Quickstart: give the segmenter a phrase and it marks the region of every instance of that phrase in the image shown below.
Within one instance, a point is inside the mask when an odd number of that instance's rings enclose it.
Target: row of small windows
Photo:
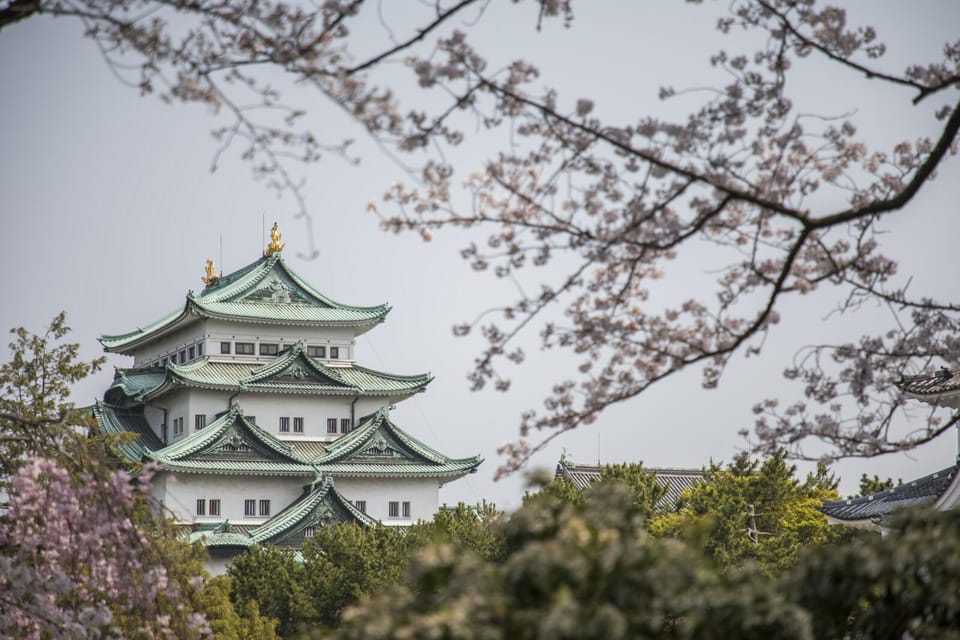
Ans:
[[[271,508],[271,501],[268,499],[244,499],[244,516],[270,516]],[[196,504],[196,516],[221,516],[221,499],[197,499]]]
[[[298,417],[280,416],[278,422],[278,432],[283,433],[304,433],[305,417]],[[346,434],[352,432],[353,422],[351,418],[327,418],[327,434]],[[174,437],[184,434],[184,417],[177,417],[172,420]],[[207,415],[197,413],[194,417],[194,428],[197,432],[207,426]],[[247,416],[248,421],[256,423],[256,416]],[[242,451],[238,447],[237,451]]]
[[[390,501],[388,504],[388,517],[393,518],[411,518],[411,503],[408,501]]]
[[[271,501],[267,499],[244,499],[244,517],[269,517],[271,513]],[[196,516],[221,516],[221,499],[205,499],[201,498],[196,500]],[[389,501],[388,506],[388,518],[411,518],[411,501]],[[355,500],[354,504],[355,508],[362,513],[366,513],[367,509],[366,500]],[[313,537],[313,531],[311,527],[305,533],[305,537]]]
[[[204,344],[201,342],[196,344],[174,352],[165,357],[159,358],[156,362],[158,366],[165,366],[168,364],[184,364],[204,356]]]
[[[221,503],[220,499],[212,499],[208,500],[204,499],[198,499],[196,502],[196,514],[199,516],[203,516],[207,515],[212,516],[217,516],[221,515]]]
[[[241,355],[254,355],[257,350],[261,356],[275,356],[279,354],[280,350],[280,345],[276,343],[259,342],[257,346],[254,342],[240,342],[220,341],[220,353],[226,355],[232,354]],[[310,357],[327,359],[327,346],[307,346],[307,355]],[[331,346],[329,349],[329,359],[340,359],[339,347]]]

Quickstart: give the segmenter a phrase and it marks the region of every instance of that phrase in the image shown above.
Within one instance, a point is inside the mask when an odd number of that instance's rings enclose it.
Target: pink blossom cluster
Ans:
[[[172,621],[183,617],[179,589],[151,549],[151,539],[131,518],[141,494],[149,484],[148,473],[134,481],[127,473],[96,468],[75,478],[55,460],[44,458],[29,458],[12,478],[9,508],[0,517],[0,636],[14,638],[182,638],[184,628],[176,628]],[[188,637],[205,637],[210,629],[200,614],[188,614]]]

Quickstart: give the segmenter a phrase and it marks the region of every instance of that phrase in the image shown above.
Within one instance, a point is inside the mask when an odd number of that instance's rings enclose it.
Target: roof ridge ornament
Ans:
[[[215,264],[213,259],[208,259],[205,264],[205,274],[201,279],[204,284],[208,286],[215,284],[221,279],[221,274],[216,274]]]
[[[281,253],[286,244],[282,242],[281,243],[282,235],[279,230],[277,221],[272,226],[270,233],[270,240],[264,252],[264,258],[275,253]]]

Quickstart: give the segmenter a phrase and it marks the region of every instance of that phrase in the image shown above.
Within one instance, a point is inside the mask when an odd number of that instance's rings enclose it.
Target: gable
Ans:
[[[223,301],[258,303],[308,305],[316,305],[320,303],[296,283],[282,270],[275,266],[268,275],[254,288],[250,291],[234,298],[228,298]],[[321,306],[329,306],[322,303]]]

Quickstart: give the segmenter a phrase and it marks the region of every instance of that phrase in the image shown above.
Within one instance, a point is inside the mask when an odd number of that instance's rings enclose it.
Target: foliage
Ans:
[[[823,501],[840,498],[836,491],[837,481],[822,467],[801,482],[794,477],[797,468],[787,464],[782,453],[760,463],[741,457],[725,468],[713,463],[705,471],[703,480],[682,495],[677,511],[656,513],[648,526],[657,535],[686,536],[697,540],[721,567],[737,567],[749,560],[757,563],[764,574],[778,574],[795,565],[802,549],[835,541],[847,532],[829,526],[825,516],[817,509]]]
[[[882,480],[876,474],[871,478],[865,472],[861,477],[859,483],[859,492],[857,497],[861,497],[875,494],[894,487],[894,481],[890,478]]]
[[[659,504],[666,494],[666,488],[657,481],[655,473],[645,470],[640,462],[602,465],[599,472],[600,477],[598,482],[618,482],[626,486],[634,497],[636,507],[645,519],[650,519],[659,508]],[[571,504],[582,504],[585,497],[567,477],[561,475],[550,478],[536,494],[528,494],[523,500],[540,499],[532,497],[541,495],[545,499],[559,500]]]
[[[960,613],[960,512],[907,514],[887,537],[876,536],[834,546],[818,546],[801,557],[798,566],[777,579],[761,574],[750,561],[740,568],[722,569],[695,544],[672,538],[659,538],[646,533],[632,494],[620,483],[598,483],[576,504],[550,499],[530,499],[505,522],[506,554],[500,562],[488,562],[444,544],[431,544],[415,556],[406,581],[364,599],[344,613],[343,626],[324,637],[358,640],[397,638],[495,639],[500,638],[845,638],[956,637],[955,621]]]
[[[202,590],[198,593],[197,604],[206,614],[213,632],[217,640],[274,640],[278,637],[275,631],[277,621],[261,616],[255,600],[241,604],[238,611],[230,601],[231,581],[228,576],[218,576],[207,581]]]
[[[448,0],[406,11],[401,24],[389,24],[378,7],[356,0],[304,4],[267,1],[165,3],[154,0],[15,0],[0,7],[0,32],[36,15],[75,18],[115,73],[144,94],[156,94],[166,102],[202,103],[230,120],[214,132],[221,146],[214,159],[234,145],[268,186],[294,195],[300,216],[309,219],[296,164],[317,162],[325,153],[348,157],[349,140],[328,140],[302,123],[311,96],[281,91],[290,85],[330,100],[391,153],[406,154],[419,169],[413,184],[395,184],[385,193],[384,228],[415,232],[428,239],[441,228],[470,228],[478,235],[461,253],[474,269],[517,280],[530,270],[534,284],[500,306],[500,321],[485,314],[454,329],[461,336],[479,329],[487,343],[470,376],[474,387],[510,388],[507,364],[525,360],[517,336],[538,327],[543,348],[567,349],[581,360],[575,373],[557,381],[542,410],[523,413],[519,441],[504,447],[507,471],[518,468],[545,443],[530,440],[534,433],[558,434],[593,421],[610,405],[638,396],[686,369],[698,369],[705,388],[715,388],[733,356],[760,355],[786,308],[819,289],[828,295],[805,298],[831,320],[881,304],[892,313],[855,340],[805,346],[783,374],[801,385],[803,399],[781,407],[774,399],[757,404],[753,446],[769,456],[785,446],[793,456],[820,457],[803,446],[812,437],[829,444],[828,456],[868,455],[905,449],[932,440],[960,419],[931,412],[919,430],[894,430],[904,399],[894,384],[913,368],[960,357],[960,306],[915,294],[898,268],[883,226],[897,212],[913,207],[930,180],[947,165],[960,131],[960,42],[945,42],[942,55],[897,68],[873,27],[855,24],[844,9],[812,0],[734,0],[718,20],[709,7],[699,9],[732,44],[710,57],[717,85],[693,90],[660,87],[663,101],[685,96],[665,117],[641,111],[612,120],[592,96],[568,95],[541,83],[537,60],[487,61],[511,56],[507,45],[488,52],[475,47],[473,33],[492,11],[485,0]],[[833,86],[855,87],[867,106],[905,111],[887,129],[893,140],[869,142],[860,131],[859,105],[830,106],[846,116],[830,116],[805,91],[811,80],[829,95]],[[509,8],[534,30],[560,22],[578,37],[571,0],[538,0]],[[705,257],[718,267],[707,285],[680,296],[660,281]],[[453,165],[456,146],[479,140],[506,141],[468,171]],[[383,41],[363,36],[371,23],[383,27]],[[562,305],[566,319],[559,323],[546,310]]]
[[[620,483],[602,483],[588,489],[584,502],[576,505],[548,499],[531,499],[505,524],[506,556],[500,563],[483,562],[473,554],[458,553],[448,545],[432,545],[418,554],[410,570],[411,585],[397,585],[347,611],[337,638],[389,638],[412,637],[474,638],[644,638],[803,637],[804,614],[769,590],[752,587],[757,574],[749,571],[720,575],[700,552],[675,540],[654,538],[646,534],[632,494]]]
[[[811,618],[816,638],[957,638],[960,615],[960,509],[938,513],[926,510],[904,510],[890,523],[891,531],[887,536],[871,536],[841,547],[813,549],[787,581],[785,591],[791,599],[815,614]]]
[[[9,344],[11,359],[0,365],[0,477],[7,477],[29,456],[56,456],[59,461],[71,469],[81,469],[87,460],[101,458],[105,453],[96,446],[103,443],[83,436],[82,428],[91,426],[89,414],[75,410],[73,404],[68,401],[71,385],[100,369],[106,359],[102,357],[86,362],[78,360],[79,344],[61,342],[69,332],[65,312],[61,312],[52,320],[44,335],[33,334],[23,327],[12,329],[15,340]]]
[[[221,629],[237,629],[243,638],[274,638],[269,621],[262,620],[254,608],[237,615],[219,584],[205,582],[204,549],[184,543],[172,522],[156,517],[149,496],[151,469],[138,469],[135,477],[123,470],[111,447],[118,441],[90,431],[94,426],[86,412],[75,410],[68,400],[71,385],[102,365],[102,357],[90,362],[78,361],[78,345],[61,341],[69,333],[65,313],[57,315],[44,335],[35,335],[23,328],[14,329],[10,361],[0,365],[0,476],[4,481],[4,497],[10,501],[0,516],[0,632],[4,637],[179,638],[207,637]]]
[[[269,546],[256,546],[237,557],[228,568],[228,574],[231,580],[230,598],[236,608],[242,610],[255,606],[263,615],[278,621],[277,632],[281,637],[290,637],[304,622],[316,620],[317,615],[307,589],[309,571],[306,566],[295,557],[293,550]]]
[[[104,475],[72,474],[52,459],[28,458],[12,478],[9,509],[0,517],[0,631],[7,637],[137,638],[197,638],[209,636],[209,628],[203,614],[192,611],[183,598],[178,583],[172,581],[150,538],[130,517],[148,479],[134,485],[125,473],[117,470]]]
[[[440,510],[431,522],[417,525],[427,528],[430,541],[437,543],[442,542],[451,544],[460,549],[468,550],[486,561],[497,562],[503,557],[503,542],[500,531],[504,518],[504,513],[491,503],[484,502],[474,508],[461,503],[452,509],[445,508]]]

